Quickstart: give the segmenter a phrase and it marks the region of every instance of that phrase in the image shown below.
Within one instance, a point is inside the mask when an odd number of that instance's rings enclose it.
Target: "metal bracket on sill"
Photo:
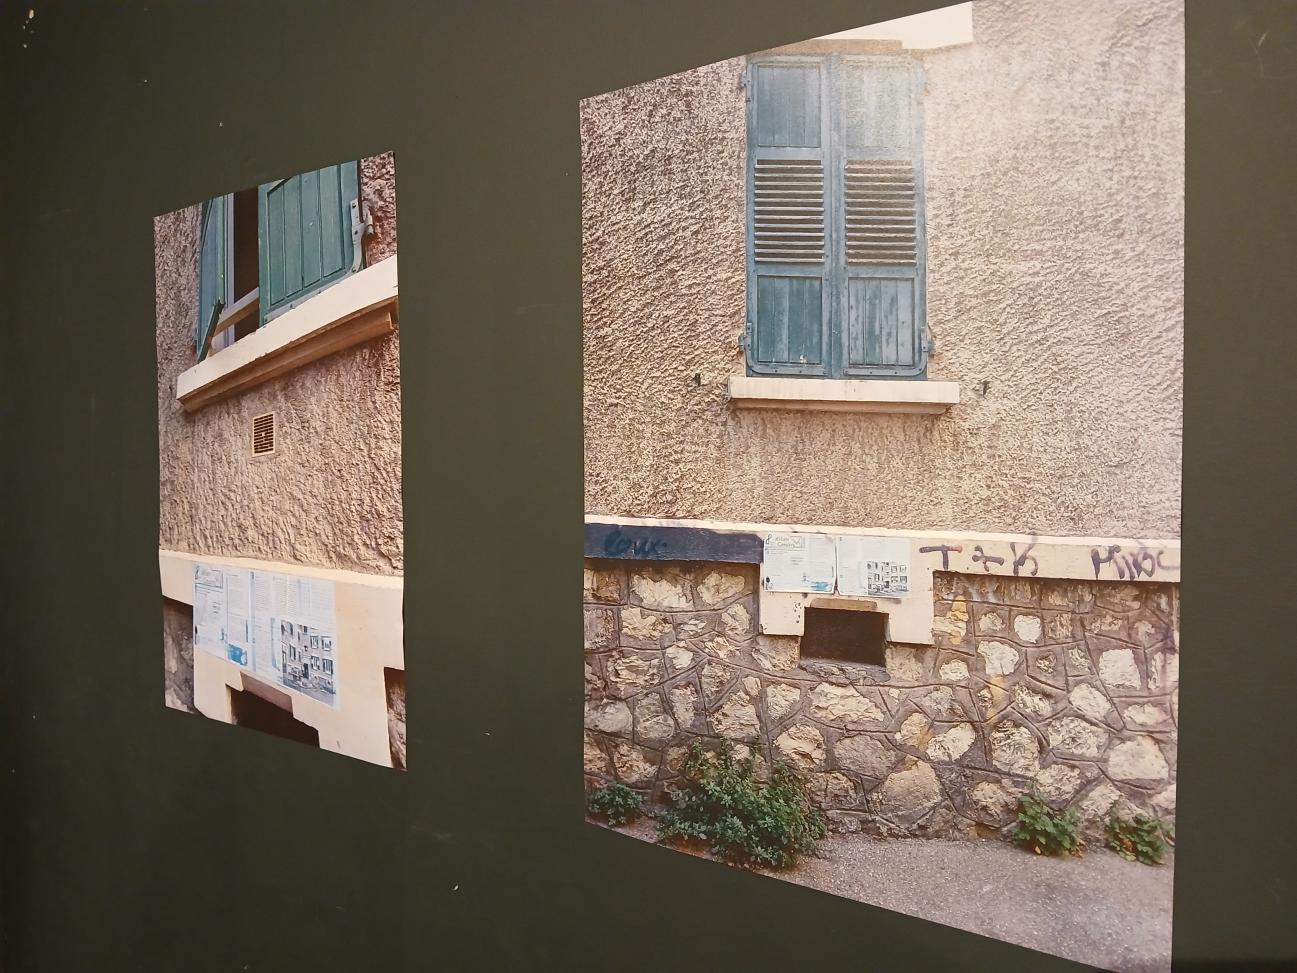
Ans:
[[[351,269],[352,273],[360,271],[363,260],[363,238],[373,231],[373,223],[368,207],[363,207],[358,199],[352,199],[350,203],[351,219],[351,229],[353,244],[353,261]]]

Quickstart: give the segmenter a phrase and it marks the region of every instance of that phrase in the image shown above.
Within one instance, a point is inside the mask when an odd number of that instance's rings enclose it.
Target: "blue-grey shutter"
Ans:
[[[301,301],[359,268],[359,242],[353,239],[353,222],[358,220],[358,164],[352,161],[301,174],[260,186],[258,198],[260,271],[260,307],[262,323]]]
[[[830,204],[825,176],[828,112],[825,102],[824,64],[821,59],[781,57],[750,62],[748,76],[748,362],[751,373],[826,375],[832,290],[828,278],[828,259],[831,252],[826,213]]]
[[[834,176],[841,186],[841,255],[844,282],[837,309],[844,323],[839,348],[843,375],[919,376],[925,371],[925,241],[923,182],[921,68],[913,59],[881,56],[843,56],[834,64],[836,167]]]
[[[228,197],[221,196],[207,201],[201,207],[199,254],[199,290],[198,313],[195,330],[196,351],[198,360],[205,358],[210,344],[210,336],[227,298],[227,270],[228,262],[227,215]]]

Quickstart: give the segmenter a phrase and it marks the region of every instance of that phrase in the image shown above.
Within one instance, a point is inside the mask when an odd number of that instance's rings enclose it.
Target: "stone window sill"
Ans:
[[[731,376],[729,382],[729,399],[736,407],[744,408],[873,413],[940,414],[959,402],[959,383],[918,380],[854,379],[833,379],[786,377]]]
[[[189,413],[320,358],[356,344],[395,332],[397,316],[397,258],[393,256],[337,282],[301,305],[283,313],[257,331],[187,369],[176,379],[176,398]]]

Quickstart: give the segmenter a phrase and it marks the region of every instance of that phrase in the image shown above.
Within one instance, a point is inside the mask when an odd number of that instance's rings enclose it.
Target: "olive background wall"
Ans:
[[[0,505],[0,703],[3,715],[3,964],[6,971],[801,968],[1064,970],[1064,961],[652,847],[583,824],[579,763],[581,660],[575,653],[582,514],[579,98],[742,53],[917,11],[918,2],[729,0],[620,3],[145,3],[48,7],[31,1],[0,7],[0,202],[4,503]],[[400,176],[405,552],[410,771],[403,775],[165,709],[160,699],[152,216],[271,176],[393,148]],[[1183,578],[1182,631],[1196,662],[1183,673],[1175,944],[1177,959],[1249,963],[1297,955],[1289,695],[1297,670],[1289,636],[1294,331],[1290,179],[1297,140],[1293,5],[1275,0],[1189,3],[1184,541],[1201,567]],[[520,564],[529,570],[501,613],[500,590]]]

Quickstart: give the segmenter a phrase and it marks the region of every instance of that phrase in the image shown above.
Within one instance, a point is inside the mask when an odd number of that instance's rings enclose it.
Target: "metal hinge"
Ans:
[[[366,235],[372,232],[373,226],[372,220],[368,207],[362,205],[358,199],[352,199],[350,203],[351,219],[351,229],[353,244],[353,260],[351,272],[357,272],[361,267],[363,255],[363,240]]]

